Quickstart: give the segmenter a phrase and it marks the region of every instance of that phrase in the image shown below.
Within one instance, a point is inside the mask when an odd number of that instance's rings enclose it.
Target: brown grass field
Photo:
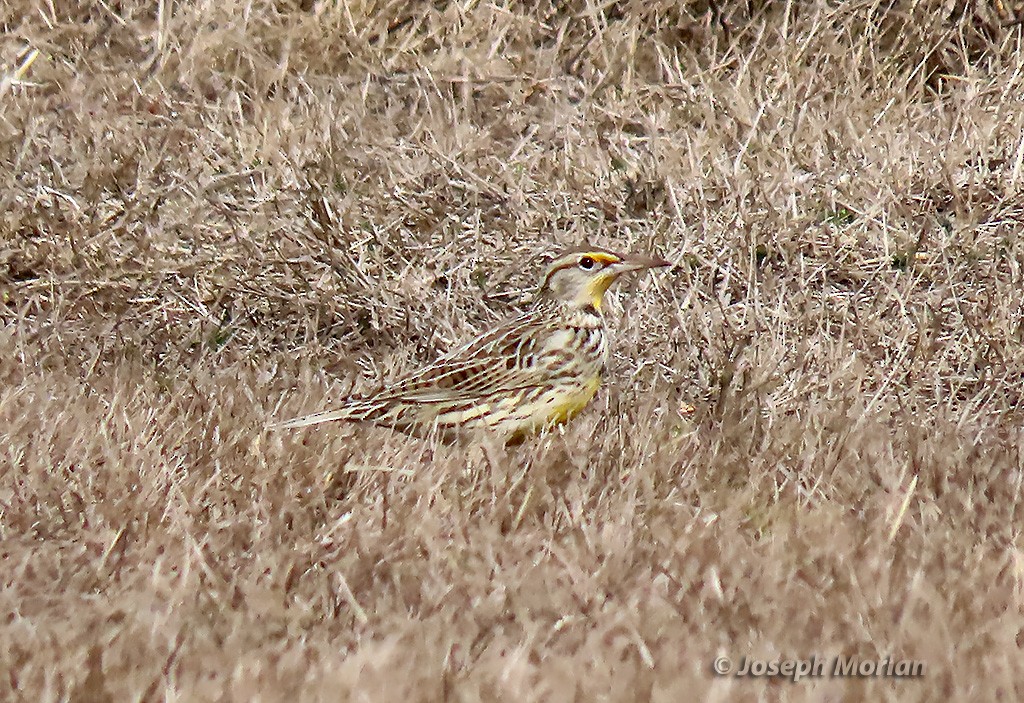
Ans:
[[[0,8],[0,349],[0,700],[45,701],[1012,701],[1024,699],[1024,295],[1024,7],[1010,0],[449,2],[265,0],[13,0]],[[431,358],[522,307],[551,253],[582,241],[670,258],[675,267],[621,283],[608,302],[614,357],[596,403],[563,430],[505,448],[486,437],[446,445],[345,423],[275,433],[268,422],[321,408]],[[767,661],[838,657],[921,662],[921,676],[742,677],[734,673],[745,658]],[[732,674],[711,671],[717,657],[731,658]]]

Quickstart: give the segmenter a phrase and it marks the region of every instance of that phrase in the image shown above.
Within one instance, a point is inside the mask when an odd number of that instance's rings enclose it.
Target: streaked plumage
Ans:
[[[407,431],[446,430],[464,427],[485,427],[508,437],[518,437],[567,420],[584,408],[598,391],[609,350],[601,308],[604,292],[624,272],[669,265],[661,259],[617,254],[600,248],[588,247],[565,252],[549,267],[530,310],[511,319],[439,358],[432,364],[370,394],[343,399],[338,408],[282,422],[276,428],[296,428],[335,420],[366,421]]]

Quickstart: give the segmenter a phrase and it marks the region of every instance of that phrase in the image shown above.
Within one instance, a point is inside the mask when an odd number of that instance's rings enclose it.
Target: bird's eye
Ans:
[[[579,263],[579,267],[584,270],[592,270],[595,265],[594,259],[588,256],[580,257]]]

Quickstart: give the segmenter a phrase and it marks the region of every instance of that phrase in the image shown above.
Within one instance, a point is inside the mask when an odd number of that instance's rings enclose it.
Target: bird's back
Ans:
[[[570,310],[555,301],[540,300],[529,310],[466,343],[427,366],[369,394],[343,399],[338,408],[282,423],[279,427],[299,427],[335,420],[365,421],[409,431],[463,427],[487,427],[508,435],[520,434],[571,418],[589,402],[598,389],[607,353],[603,318],[594,308]]]

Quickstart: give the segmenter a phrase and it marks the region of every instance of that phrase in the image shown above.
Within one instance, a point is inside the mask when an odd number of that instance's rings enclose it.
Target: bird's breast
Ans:
[[[578,387],[564,389],[552,405],[552,412],[548,422],[555,424],[566,422],[584,409],[593,399],[600,387],[602,379],[601,374],[597,373],[583,380]]]

